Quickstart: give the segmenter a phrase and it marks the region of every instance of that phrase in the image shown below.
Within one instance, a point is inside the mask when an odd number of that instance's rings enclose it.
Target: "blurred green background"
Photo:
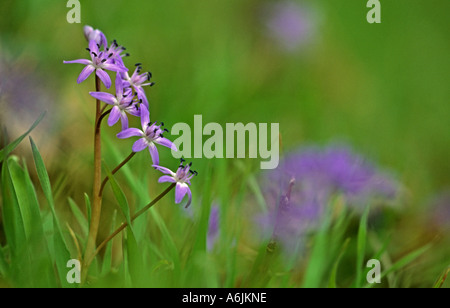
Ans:
[[[331,1],[320,0],[308,1],[217,0],[201,1],[81,1],[81,24],[68,24],[66,1],[42,0],[1,0],[0,5],[0,65],[1,75],[0,96],[2,137],[14,138],[27,129],[41,111],[47,110],[46,118],[32,134],[42,152],[54,184],[63,201],[68,195],[83,204],[83,192],[90,192],[91,182],[90,172],[94,103],[88,92],[94,89],[93,77],[79,85],[75,84],[82,65],[63,65],[63,61],[87,57],[86,44],[82,29],[85,24],[104,31],[109,41],[116,39],[132,55],[124,60],[129,69],[140,61],[145,70],[151,70],[156,86],[146,90],[153,120],[164,121],[168,127],[177,122],[193,123],[193,114],[203,114],[203,122],[279,123],[283,152],[310,143],[326,144],[331,141],[344,140],[380,165],[392,171],[403,185],[406,206],[397,222],[395,242],[411,247],[432,237],[427,230],[433,225],[425,219],[432,209],[428,204],[433,197],[450,187],[450,31],[450,0],[411,0],[381,1],[381,24],[369,24],[366,20],[367,9],[365,0]],[[222,172],[212,174],[213,188],[225,183],[230,200],[242,189],[240,165],[231,160],[213,161],[193,159],[196,169],[205,174],[208,165],[221,164]],[[299,21],[305,29],[287,44],[280,35],[271,31],[270,21],[275,11],[273,4],[286,5],[299,11]],[[112,166],[128,154],[132,141],[114,140],[119,127],[107,128],[105,124],[104,135],[121,153],[115,156],[105,147],[105,160]],[[155,188],[157,173],[150,169],[136,171],[136,182],[148,175]],[[194,202],[202,199],[202,186],[193,184]],[[147,155],[141,154],[130,166],[148,163]],[[445,266],[450,254],[447,248],[437,257]],[[29,144],[23,144],[15,152],[28,156]],[[257,172],[259,163],[243,167]],[[432,270],[429,275],[435,278],[440,270]],[[218,197],[216,191],[211,189],[211,199]],[[106,207],[105,218],[112,212]],[[162,155],[169,155],[169,151],[161,150]]]

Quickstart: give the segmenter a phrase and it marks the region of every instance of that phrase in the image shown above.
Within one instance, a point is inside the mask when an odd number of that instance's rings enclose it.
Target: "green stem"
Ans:
[[[96,99],[96,113],[95,120],[94,143],[94,168],[93,191],[93,195],[92,210],[89,233],[84,257],[84,261],[91,259],[91,256],[94,252],[100,222],[101,210],[101,205],[102,197],[98,194],[101,184],[101,134],[100,123],[102,118],[101,105],[100,100]],[[95,83],[96,91],[99,92],[101,86],[99,77],[95,75]],[[82,277],[85,278],[88,270],[88,265],[85,261],[83,265]]]
[[[136,153],[137,152],[133,152],[123,160],[117,167],[112,170],[112,175],[113,175],[123,167]],[[99,196],[102,196],[104,188],[109,179],[108,175],[107,177],[105,177],[101,184],[101,186],[99,192]]]

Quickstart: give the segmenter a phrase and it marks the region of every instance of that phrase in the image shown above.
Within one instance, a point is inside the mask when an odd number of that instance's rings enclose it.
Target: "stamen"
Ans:
[[[151,82],[149,85],[150,87],[154,85],[155,83],[156,82]]]
[[[106,62],[108,60],[106,59],[102,59],[101,62],[102,63]]]
[[[90,52],[91,50],[88,48],[85,49]]]
[[[96,57],[98,57],[98,55],[94,52],[91,53]]]
[[[136,63],[135,66],[137,67],[142,65],[142,63]]]

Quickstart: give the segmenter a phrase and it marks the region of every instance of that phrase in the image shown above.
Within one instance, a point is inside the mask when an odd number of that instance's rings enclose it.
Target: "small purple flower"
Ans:
[[[185,207],[187,208],[191,203],[192,199],[192,195],[189,187],[191,178],[197,174],[197,172],[190,169],[192,163],[183,165],[184,160],[181,158],[181,163],[176,172],[172,172],[170,169],[154,164],[153,167],[158,170],[162,172],[166,175],[160,177],[158,180],[159,183],[168,182],[172,183],[176,183],[175,192],[175,203],[178,204],[182,201],[186,194],[188,195],[188,199],[187,203]]]
[[[122,72],[122,77],[124,80],[124,87],[133,87],[137,93],[137,97],[142,100],[142,101],[147,108],[149,108],[149,104],[145,92],[142,87],[145,86],[153,86],[155,82],[149,82],[152,76],[151,72],[147,72],[140,74],[142,68],[140,63],[136,63],[136,68],[131,77],[129,76],[127,72]]]
[[[125,47],[118,45],[116,40],[114,40],[106,51],[106,55],[107,54],[109,58],[111,58],[114,64],[125,67],[124,63],[122,58],[130,55],[129,54],[129,53],[122,54],[126,49]]]
[[[150,122],[149,111],[145,105],[141,104],[139,110],[140,108],[140,113],[142,130],[135,128],[128,128],[117,134],[117,138],[123,139],[128,138],[133,136],[142,137],[133,144],[132,148],[133,152],[138,152],[143,150],[148,147],[154,165],[159,165],[159,156],[158,151],[155,144],[159,144],[172,149],[172,150],[177,151],[176,146],[169,140],[163,137],[163,133],[169,130],[160,128],[165,124],[156,125],[157,122],[152,123]]]
[[[430,203],[431,219],[433,225],[445,230],[450,228],[450,190],[446,190],[434,196]]]
[[[108,44],[107,45],[107,40],[105,35],[100,30],[96,29],[94,29],[90,26],[86,25],[83,29],[86,40],[89,42],[92,40],[93,40],[98,44],[106,48]]]
[[[313,13],[308,7],[302,6],[293,1],[285,0],[266,5],[265,23],[270,36],[272,36],[279,44],[283,48],[287,51],[293,51],[303,44],[312,36],[312,32],[314,32],[312,20]]]
[[[113,106],[110,115],[108,119],[108,125],[112,126],[118,122],[120,117],[122,125],[122,130],[128,129],[128,122],[127,113],[128,113],[134,116],[140,116],[140,112],[137,101],[133,100],[132,89],[123,89],[123,82],[118,72],[115,81],[116,92],[116,96],[109,93],[103,92],[88,92],[91,96]]]
[[[219,234],[219,219],[220,217],[219,208],[216,204],[211,207],[211,212],[210,212],[208,229],[207,238],[207,250],[210,251],[212,250],[217,239]]]
[[[112,59],[103,51],[99,51],[100,45],[94,40],[90,40],[88,50],[91,56],[91,60],[85,59],[81,59],[69,61],[63,61],[64,64],[71,63],[77,63],[87,65],[80,74],[77,80],[78,85],[85,80],[95,71],[97,76],[99,77],[104,84],[106,88],[110,88],[111,84],[111,80],[109,76],[105,71],[106,70],[125,73],[128,69],[122,65],[114,64]]]

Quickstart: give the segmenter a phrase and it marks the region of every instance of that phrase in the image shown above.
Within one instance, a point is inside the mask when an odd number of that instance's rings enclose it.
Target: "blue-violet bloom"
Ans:
[[[155,144],[159,144],[172,149],[172,150],[177,151],[176,146],[169,140],[162,135],[169,130],[160,128],[165,124],[156,125],[157,122],[152,123],[150,122],[149,111],[145,105],[141,104],[140,107],[140,113],[142,130],[135,128],[128,128],[117,134],[117,138],[123,139],[128,138],[133,136],[142,137],[133,144],[132,149],[133,152],[138,152],[143,150],[148,147],[154,165],[159,165],[159,156],[158,151]]]
[[[136,68],[131,77],[129,75],[127,72],[122,73],[122,77],[124,80],[124,87],[133,87],[137,93],[137,97],[142,100],[146,107],[149,108],[149,104],[145,92],[142,87],[145,86],[153,86],[155,82],[149,82],[152,76],[151,72],[147,72],[140,74],[141,70],[142,70],[141,63],[137,63]]]
[[[128,113],[134,116],[140,116],[140,111],[138,105],[138,101],[133,100],[132,89],[123,89],[123,82],[118,72],[115,81],[116,92],[116,96],[109,93],[103,92],[88,92],[91,96],[113,106],[110,113],[108,120],[108,125],[112,126],[118,122],[119,118],[121,119],[122,131],[128,129],[128,122],[127,113]]]
[[[85,59],[80,59],[69,61],[63,61],[65,64],[70,63],[78,63],[86,65],[80,74],[77,80],[78,84],[84,81],[90,76],[93,71],[95,71],[97,76],[101,79],[106,88],[110,88],[111,84],[111,80],[109,76],[104,70],[108,70],[118,72],[125,72],[129,70],[122,65],[114,64],[112,59],[103,51],[99,51],[100,45],[94,40],[89,41],[89,46],[88,50],[91,56],[91,60]]]
[[[154,164],[153,167],[158,170],[162,172],[166,175],[160,177],[158,180],[159,183],[168,182],[172,183],[176,183],[175,192],[175,203],[178,204],[181,202],[186,194],[188,195],[188,199],[187,203],[185,207],[187,208],[191,203],[192,199],[192,195],[189,187],[191,178],[199,173],[190,169],[192,163],[183,165],[184,160],[181,158],[181,163],[176,172],[172,172],[170,169]]]

